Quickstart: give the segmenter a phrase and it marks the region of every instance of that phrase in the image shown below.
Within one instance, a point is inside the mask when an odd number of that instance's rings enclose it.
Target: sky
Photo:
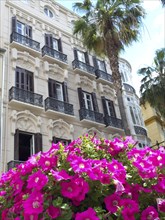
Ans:
[[[136,90],[137,94],[140,95],[139,92],[141,76],[137,75],[137,70],[145,66],[152,66],[155,53],[156,50],[165,47],[165,8],[162,8],[162,6],[160,0],[144,0],[143,5],[146,11],[146,17],[143,22],[143,25],[141,37],[138,42],[134,42],[130,47],[125,48],[125,52],[121,54],[121,57],[124,58],[131,64],[132,68],[132,77],[133,85]],[[81,0],[55,0],[64,6],[73,11],[72,7],[73,3]]]

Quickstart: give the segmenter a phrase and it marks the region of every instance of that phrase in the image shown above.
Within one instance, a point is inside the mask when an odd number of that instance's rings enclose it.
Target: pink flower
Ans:
[[[86,172],[91,169],[91,163],[89,159],[87,160],[86,160],[81,157],[74,155],[74,159],[70,161],[70,165],[75,173],[79,173]]]
[[[165,212],[165,199],[158,198],[157,201],[157,203],[158,211],[163,212]]]
[[[71,176],[69,176],[69,174],[64,170],[58,171],[54,171],[52,168],[50,171],[55,179],[55,180],[59,181],[63,180],[67,180],[71,178]]]
[[[105,196],[104,202],[106,206],[106,209],[112,213],[113,213],[117,212],[120,202],[121,199],[120,198],[117,194],[112,194],[110,195],[106,197]]]
[[[96,215],[96,213],[94,209],[90,208],[89,208],[85,211],[80,213],[76,213],[75,220],[99,220],[99,219]]]
[[[60,217],[60,208],[56,207],[55,208],[52,204],[51,207],[50,205],[47,211],[50,217],[54,219],[58,217],[59,215]]]
[[[77,184],[73,182],[75,181],[71,181],[69,182],[62,182],[61,185],[61,192],[62,196],[72,199],[74,197],[75,197],[79,194],[80,190],[80,188],[76,185]]]
[[[158,213],[156,209],[152,206],[147,207],[142,213],[141,216],[141,220],[149,220],[147,219],[152,220],[159,220]]]
[[[27,183],[27,188],[32,189],[30,188],[34,188],[34,189],[39,191],[40,190],[46,185],[48,181],[48,177],[39,170],[39,171],[36,172],[29,176],[28,181],[27,179],[28,185]]]
[[[124,219],[125,220],[135,220],[134,214],[139,212],[139,208],[138,204],[134,201],[130,199],[123,199],[122,201],[121,199],[120,205],[123,206],[122,215]]]
[[[38,214],[28,214],[24,213],[24,220],[38,220]]]
[[[39,193],[41,192],[35,191],[31,194],[30,194],[29,198],[24,201],[23,202],[24,213],[27,215],[33,215],[31,214],[37,215],[43,212],[43,194]]]
[[[54,156],[50,155],[52,156],[45,155],[41,155],[40,160],[39,158],[38,165],[45,171],[52,169],[50,168],[56,167],[57,163],[57,156]]]

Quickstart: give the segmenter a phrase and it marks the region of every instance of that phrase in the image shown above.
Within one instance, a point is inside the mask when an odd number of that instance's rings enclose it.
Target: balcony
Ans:
[[[135,133],[138,135],[142,135],[147,136],[147,134],[146,130],[142,127],[138,126],[134,126]]]
[[[78,73],[81,74],[86,74],[84,75],[89,76],[94,79],[95,78],[96,78],[95,74],[95,70],[94,67],[82,62],[78,60],[74,60],[72,63],[73,70]]]
[[[67,60],[67,55],[66,55],[59,51],[53,49],[47,46],[44,46],[42,49],[42,55],[46,61],[47,60],[49,62],[55,62],[63,67],[66,67],[68,65]]]
[[[20,104],[20,102],[24,104],[26,104],[26,108],[27,106],[27,104],[29,104],[34,107],[44,108],[43,107],[43,96],[39,94],[38,94],[28,91],[15,87],[12,87],[9,91],[9,101],[15,104]]]
[[[16,32],[12,32],[11,37],[10,35],[10,39],[11,45],[12,45],[20,50],[24,51],[25,49],[29,51],[30,53],[35,54],[40,54],[40,43],[31,39],[32,38],[29,38]]]
[[[54,98],[50,97],[49,97],[45,99],[45,111],[53,111],[53,112],[55,111],[60,113],[65,114],[72,116],[74,116],[74,114],[73,105],[66,102],[60,101]]]
[[[111,83],[113,83],[112,76],[109,74],[101,70],[97,69],[96,71],[95,69],[96,79],[97,79],[101,81],[106,81],[107,83],[107,81]]]
[[[106,126],[115,127],[116,128],[123,129],[123,125],[122,120],[114,117],[112,117],[108,115],[107,114],[104,118],[104,119]]]
[[[7,164],[7,169],[10,170],[12,168],[18,167],[16,166],[26,161],[11,160],[13,161],[9,161]]]
[[[92,121],[92,123],[99,123],[104,124],[103,115],[102,113],[97,112],[93,111],[83,108],[82,108],[79,110],[80,120],[85,120],[89,121],[87,122]]]

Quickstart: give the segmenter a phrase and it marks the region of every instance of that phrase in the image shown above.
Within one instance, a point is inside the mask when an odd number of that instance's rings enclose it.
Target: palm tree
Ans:
[[[121,76],[119,70],[119,63],[118,59],[120,51],[124,49],[124,47],[130,45],[133,41],[137,41],[140,35],[140,28],[142,24],[142,19],[144,18],[145,14],[144,10],[140,4],[140,0],[99,0],[95,1],[89,0],[83,0],[83,3],[75,3],[74,8],[83,13],[82,17],[79,20],[75,21],[74,28],[74,34],[78,34],[81,36],[83,43],[89,51],[95,52],[95,54],[100,56],[103,55],[107,56],[109,60],[112,73],[112,77],[114,82],[114,86],[118,99],[119,107],[121,114],[126,135],[130,135],[130,132],[126,116],[122,95],[122,85]]]
[[[161,0],[163,8],[164,6],[165,8],[165,0]]]
[[[145,67],[138,70],[138,73],[143,76],[142,80],[141,81],[140,94],[141,92],[141,101],[143,105],[147,100],[152,107],[154,107],[165,119],[165,48],[163,48],[161,49],[156,51],[154,60],[153,65],[152,67]]]

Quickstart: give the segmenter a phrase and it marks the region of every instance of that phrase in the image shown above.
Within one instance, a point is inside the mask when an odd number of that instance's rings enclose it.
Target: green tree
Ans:
[[[89,0],[85,0],[81,3],[75,3],[74,8],[79,11],[83,13],[80,19],[75,22],[74,29],[74,34],[79,34],[83,42],[84,46],[86,46],[89,51],[93,51],[96,55],[103,56],[103,55],[107,56],[109,60],[112,73],[112,77],[114,82],[114,86],[118,99],[119,107],[121,114],[126,135],[130,135],[130,132],[123,102],[122,91],[122,85],[121,76],[119,70],[119,63],[118,59],[120,51],[125,49],[123,47],[130,45],[134,41],[138,41],[140,34],[140,28],[142,24],[142,20],[145,16],[145,12],[140,4],[140,0],[99,0],[95,1]]]
[[[138,74],[142,75],[143,77],[141,81],[140,94],[141,92],[141,101],[143,105],[147,100],[152,107],[154,107],[165,119],[165,48],[163,48],[161,49],[156,51],[154,61],[152,66],[145,67],[138,70]]]
[[[163,8],[164,6],[165,8],[165,0],[161,0]]]

